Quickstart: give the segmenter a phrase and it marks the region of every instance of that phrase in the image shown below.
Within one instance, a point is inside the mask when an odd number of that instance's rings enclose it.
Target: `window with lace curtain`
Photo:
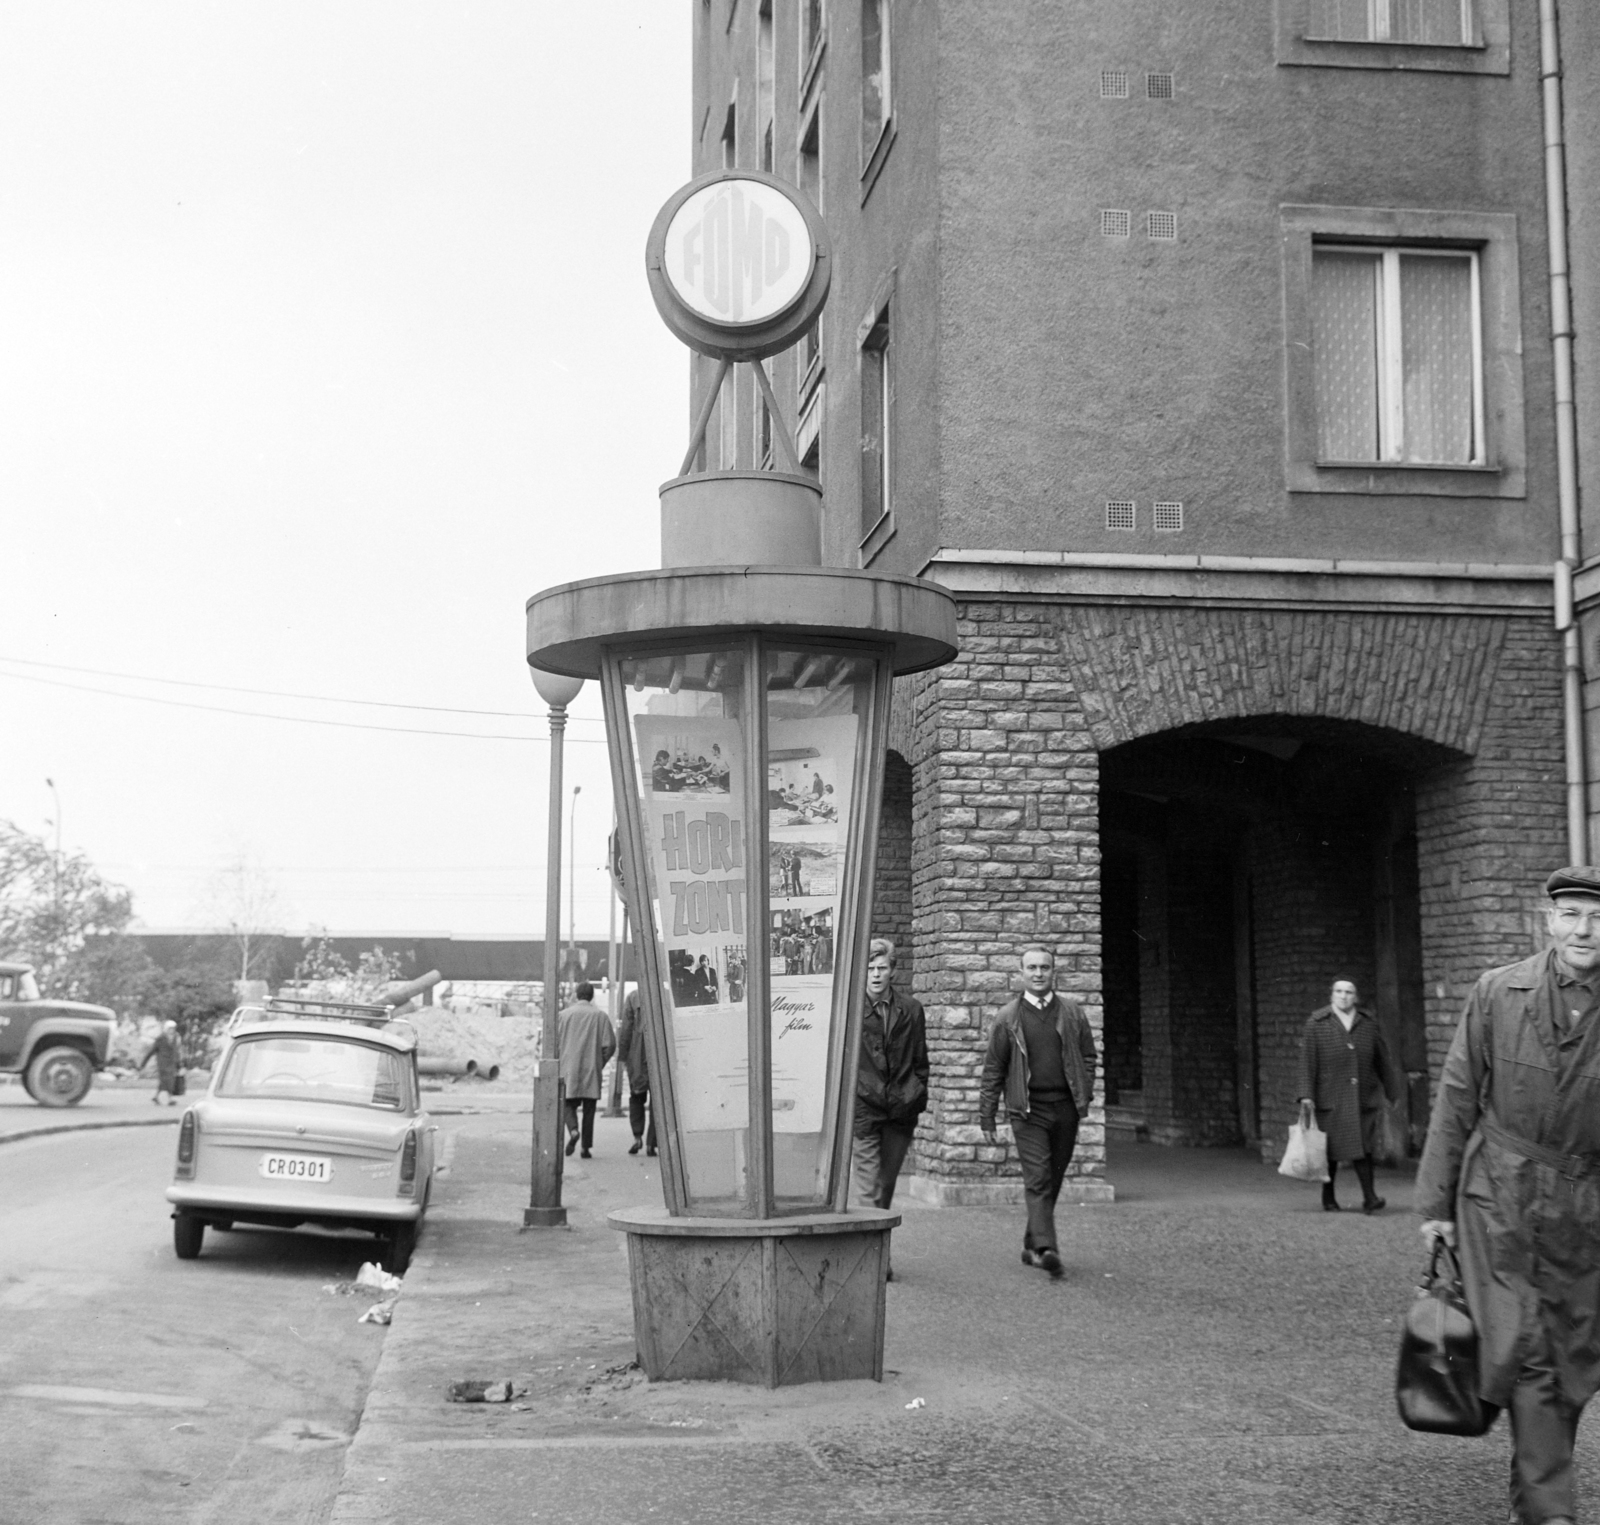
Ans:
[[[1286,485],[1292,493],[1343,493],[1383,497],[1525,498],[1527,494],[1518,220],[1514,214],[1440,209],[1285,204],[1278,208],[1282,270]]]
[[[1407,44],[1423,46],[1473,46],[1477,40],[1474,0],[1311,0],[1308,37],[1315,40]]]
[[[1476,251],[1318,244],[1313,248],[1311,306],[1319,461],[1327,463],[1391,462],[1418,465],[1481,465],[1485,463],[1479,265]]]

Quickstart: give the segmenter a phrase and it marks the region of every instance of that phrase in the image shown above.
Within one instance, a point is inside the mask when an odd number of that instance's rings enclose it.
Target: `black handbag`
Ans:
[[[186,1094],[186,1077],[184,1073],[180,1072],[174,1078],[172,1090],[171,1094],[175,1097]]]
[[[1481,1436],[1492,1426],[1500,1408],[1479,1398],[1478,1335],[1464,1298],[1460,1267],[1456,1254],[1442,1239],[1435,1239],[1428,1270],[1404,1321],[1396,1378],[1396,1400],[1402,1422],[1411,1430],[1463,1436]],[[1441,1255],[1448,1263],[1441,1271]]]

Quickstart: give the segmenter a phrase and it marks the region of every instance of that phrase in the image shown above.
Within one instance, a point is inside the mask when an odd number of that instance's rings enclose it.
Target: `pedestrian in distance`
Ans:
[[[996,1115],[1003,1094],[1023,1176],[1027,1216],[1021,1259],[1025,1265],[1042,1267],[1056,1280],[1063,1275],[1053,1213],[1075,1145],[1080,1119],[1087,1113],[1093,1094],[1097,1052],[1090,1024],[1079,1003],[1054,991],[1054,954],[1042,945],[1031,945],[1021,955],[1023,991],[1002,1008],[992,1027],[980,1084],[979,1123],[987,1142],[995,1142]]]
[[[918,1118],[927,1106],[929,1066],[924,1009],[918,1001],[894,988],[896,953],[893,941],[875,937],[869,944],[853,1131],[853,1167],[855,1198],[858,1204],[887,1210],[893,1201],[898,1175],[913,1140]]]
[[[165,1021],[141,1060],[136,1072],[141,1074],[152,1058],[156,1059],[157,1077],[157,1088],[152,1100],[153,1104],[176,1105],[176,1089],[181,1059],[181,1045],[177,1023],[170,1019]]]
[[[648,1156],[657,1155],[657,1139],[654,1121],[653,1105],[649,1101],[649,1069],[639,990],[636,986],[625,995],[618,1039],[618,1051],[629,1081],[629,1115],[633,1141],[628,1151],[629,1155],[637,1155],[643,1146]],[[648,1106],[648,1132],[645,1126]]]
[[[1546,882],[1548,947],[1531,958],[1489,970],[1478,979],[1459,1022],[1440,1078],[1414,1194],[1424,1237],[1459,1248],[1465,1296],[1479,1335],[1480,1399],[1509,1409],[1512,1444],[1510,1503],[1514,1525],[1572,1525],[1575,1515],[1573,1452],[1579,1417],[1600,1383],[1600,1105],[1600,867],[1577,865],[1558,870]]]
[[[1327,1137],[1328,1178],[1321,1188],[1324,1211],[1341,1211],[1334,1187],[1339,1162],[1351,1162],[1362,1191],[1362,1211],[1368,1215],[1380,1211],[1388,1204],[1374,1189],[1374,1167],[1384,1096],[1397,1103],[1402,1095],[1402,1078],[1372,1014],[1359,1007],[1356,983],[1341,978],[1331,984],[1330,1003],[1313,1013],[1303,1028],[1300,1059],[1302,1123],[1314,1109],[1317,1125]]]
[[[616,1049],[616,1037],[607,1013],[593,1004],[594,988],[589,981],[581,981],[576,987],[574,1004],[562,1011],[559,1018],[560,1075],[564,1086],[567,1134],[566,1155],[571,1156],[582,1140],[581,1158],[591,1158],[596,1105],[602,1092],[602,1071]]]

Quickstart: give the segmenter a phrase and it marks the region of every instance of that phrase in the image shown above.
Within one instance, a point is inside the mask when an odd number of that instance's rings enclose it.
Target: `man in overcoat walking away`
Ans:
[[[635,1156],[645,1146],[649,1156],[657,1155],[657,1140],[653,1104],[649,1099],[650,1081],[647,1051],[639,988],[635,985],[625,996],[618,1040],[618,1052],[629,1079],[629,1115],[633,1141],[628,1152]],[[648,1109],[648,1135],[646,1126]]]
[[[1382,1211],[1387,1202],[1374,1191],[1374,1158],[1380,1129],[1384,1094],[1393,1102],[1400,1100],[1403,1080],[1372,1014],[1358,1007],[1358,991],[1354,982],[1342,978],[1332,983],[1330,1004],[1313,1013],[1303,1029],[1301,1049],[1301,1107],[1314,1108],[1318,1125],[1327,1137],[1328,1179],[1323,1185],[1322,1206],[1329,1211],[1341,1210],[1334,1191],[1338,1162],[1351,1161],[1362,1190],[1364,1213]]]
[[[1547,880],[1549,948],[1533,957],[1482,974],[1468,1000],[1441,1075],[1414,1196],[1425,1236],[1459,1246],[1465,1292],[1480,1337],[1480,1397],[1509,1409],[1512,1434],[1511,1511],[1516,1525],[1571,1525],[1575,1517],[1573,1454],[1578,1417],[1600,1383],[1600,1019],[1600,867],[1580,865],[1559,870]]]
[[[559,1023],[560,1071],[565,1093],[565,1108],[568,1136],[566,1154],[570,1156],[581,1141],[583,1158],[591,1158],[596,1104],[602,1092],[602,1071],[616,1049],[615,1034],[607,1014],[593,1003],[593,985],[585,980],[575,987],[576,1002],[560,1013]],[[581,1135],[579,1116],[582,1112]]]

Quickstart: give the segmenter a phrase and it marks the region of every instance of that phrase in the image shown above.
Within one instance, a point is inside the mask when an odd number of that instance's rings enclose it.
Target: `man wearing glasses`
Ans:
[[[1547,880],[1549,947],[1539,955],[1481,975],[1468,1001],[1441,1076],[1415,1191],[1424,1236],[1459,1248],[1467,1300],[1480,1333],[1480,1397],[1509,1410],[1512,1433],[1511,1518],[1518,1525],[1571,1525],[1574,1519],[1573,1450],[1579,1416],[1600,1383],[1600,1018],[1600,867],[1581,865],[1561,869]]]

